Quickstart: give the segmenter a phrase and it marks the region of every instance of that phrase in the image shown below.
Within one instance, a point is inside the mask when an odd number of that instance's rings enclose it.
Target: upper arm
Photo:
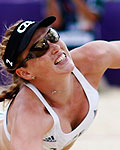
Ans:
[[[120,41],[111,41],[113,42],[109,42],[109,55],[111,55],[111,59],[110,68],[120,68]]]
[[[76,48],[77,54],[77,60],[79,63],[83,61],[84,66],[85,65],[90,67],[85,67],[88,68],[88,72],[90,69],[91,73],[92,71],[103,72],[108,68],[120,68],[120,42],[115,42],[99,41],[94,41],[89,43],[88,43],[77,49]],[[88,65],[88,63],[90,64],[92,65]],[[81,65],[80,68],[82,67]]]
[[[77,48],[72,51],[70,51],[72,57],[76,67],[77,67],[91,84],[93,87],[98,88],[99,83],[101,78],[106,70],[109,68],[120,68],[120,42],[115,42],[97,41],[92,41],[94,42],[90,42],[82,46]]]
[[[119,42],[115,41],[111,42],[103,41],[94,41],[96,42],[92,42],[90,48],[92,52],[92,48],[93,49],[93,53],[91,53],[93,58],[96,58],[95,61],[99,66],[101,68],[105,70],[108,68],[120,68],[120,42],[118,41]]]

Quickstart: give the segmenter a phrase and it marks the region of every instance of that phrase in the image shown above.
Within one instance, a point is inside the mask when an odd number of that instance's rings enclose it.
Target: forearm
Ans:
[[[47,5],[48,9],[47,10],[49,14],[54,15],[57,17],[61,15],[60,12],[60,10],[57,0],[54,0],[50,1],[52,0],[47,0]]]
[[[58,4],[57,0],[54,0],[50,1],[52,0],[47,0],[47,8],[48,6],[47,11],[47,16],[52,16],[52,15],[56,17],[56,20],[54,24],[53,23],[53,27],[57,28],[57,30],[60,26],[61,28],[62,20],[62,16],[60,8]]]
[[[82,14],[83,16],[89,20],[94,22],[98,19],[99,15],[92,12],[91,11],[88,7],[86,3],[82,0],[73,0],[75,3],[76,7],[78,11],[78,13]]]

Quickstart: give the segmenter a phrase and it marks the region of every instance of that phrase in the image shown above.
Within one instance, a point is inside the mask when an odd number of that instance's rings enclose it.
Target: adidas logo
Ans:
[[[55,138],[53,137],[55,136],[52,136],[48,137],[44,139],[43,140],[43,141],[48,142],[56,142]]]
[[[96,116],[97,112],[97,110],[94,110],[94,118]]]

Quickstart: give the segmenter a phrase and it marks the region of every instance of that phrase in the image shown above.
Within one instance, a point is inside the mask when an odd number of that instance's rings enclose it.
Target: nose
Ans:
[[[50,44],[51,54],[54,55],[60,51],[60,45],[59,45],[56,43],[48,43]]]

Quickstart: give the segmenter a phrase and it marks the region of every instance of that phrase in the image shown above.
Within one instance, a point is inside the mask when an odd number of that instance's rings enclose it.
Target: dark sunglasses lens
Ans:
[[[46,38],[42,39],[36,43],[36,44],[32,46],[31,51],[37,56],[35,57],[39,57],[45,54],[49,48],[49,45],[46,39],[44,39]]]
[[[36,55],[31,52],[30,51],[24,60],[23,60],[17,68],[22,67],[23,67],[26,62],[31,59],[36,58]]]
[[[42,39],[35,44],[34,48],[35,49],[33,50],[38,49],[41,50],[39,49],[43,50],[47,50],[49,47],[49,45],[46,39],[44,38]]]
[[[46,39],[53,43],[58,42],[58,41],[60,37],[56,30],[55,30],[51,28],[50,28],[46,36]]]
[[[50,28],[48,32],[44,38],[40,40],[32,46],[31,50],[29,51],[32,51],[36,56],[37,57],[43,56],[47,51],[49,49],[49,45],[47,41],[47,40],[51,42],[52,43],[54,43],[58,41],[60,37],[59,35],[54,29]]]
[[[40,57],[44,55],[47,51],[47,49],[41,50],[39,48],[39,52],[38,50],[36,51],[32,51],[32,52],[36,57]]]

